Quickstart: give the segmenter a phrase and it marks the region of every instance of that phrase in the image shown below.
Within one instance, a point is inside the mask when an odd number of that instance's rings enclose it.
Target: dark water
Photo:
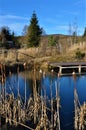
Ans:
[[[60,77],[60,79],[57,78],[57,76],[46,74],[47,75],[43,78],[42,76],[40,81],[38,78],[37,83],[38,88],[40,91],[40,86],[45,86],[46,88],[46,94],[48,99],[50,99],[50,86],[52,81],[52,87],[53,92],[52,94],[54,99],[56,94],[55,89],[55,82],[59,82],[60,90],[59,89],[60,101],[60,106],[61,104],[60,111],[60,116],[61,126],[61,130],[74,130],[74,98],[74,87],[78,88],[77,89],[78,94],[80,103],[83,104],[84,100],[86,103],[86,75],[78,76],[77,77],[75,82],[72,76],[66,76]],[[18,89],[17,87],[19,83],[19,88],[22,99],[24,99],[25,89],[25,75],[24,73],[20,73],[19,76],[17,75],[8,76],[6,80],[6,90],[9,94],[10,93],[14,92],[15,97],[16,97],[18,93]],[[32,92],[33,84],[33,76],[29,77],[27,72],[26,86],[26,90],[27,100]],[[21,129],[22,130],[26,130],[26,128],[20,126],[16,127],[3,125],[4,126],[0,127],[0,130],[17,130]]]

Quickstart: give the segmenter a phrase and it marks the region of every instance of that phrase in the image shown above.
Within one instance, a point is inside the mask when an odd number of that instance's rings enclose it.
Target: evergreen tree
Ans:
[[[8,41],[12,41],[12,35],[11,35],[9,27],[1,27],[0,29],[1,41],[1,45],[0,46],[7,48],[9,48],[9,46]]]
[[[35,46],[35,47],[39,45],[40,38],[42,33],[42,30],[38,24],[38,21],[35,11],[32,15],[30,22],[30,27],[29,25],[27,35],[28,39],[28,43],[30,44],[27,44],[31,47]]]
[[[14,32],[11,33],[10,29],[8,28],[10,27],[5,26],[7,27],[3,26],[5,27],[1,27],[0,30],[0,37],[1,45],[0,46],[3,47],[7,48],[8,49],[15,46],[15,42],[16,44],[17,42]]]
[[[52,35],[50,35],[48,39],[48,44],[51,46],[55,46],[56,45],[56,41]]]
[[[11,40],[12,39],[10,31],[8,27],[2,27],[0,30],[2,31],[0,31],[2,39],[2,43],[6,43],[6,42]]]

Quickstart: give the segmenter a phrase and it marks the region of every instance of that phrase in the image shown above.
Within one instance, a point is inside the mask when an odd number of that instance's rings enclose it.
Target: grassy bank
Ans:
[[[22,64],[27,63],[30,69],[33,68],[34,65],[34,63],[37,68],[42,68],[47,69],[48,63],[49,62],[69,62],[73,61],[71,62],[75,61],[73,62],[78,61],[78,62],[81,61],[86,61],[86,50],[86,46],[74,45],[74,46],[67,48],[65,48],[65,50],[61,52],[58,51],[56,47],[49,47],[44,50],[42,50],[44,49],[40,47],[38,48],[28,48],[30,49],[26,48],[24,50],[24,48],[16,50],[10,49],[11,50],[7,50],[7,52],[3,51],[2,52],[0,55],[0,62],[3,64],[7,64],[5,65],[11,66],[15,64]],[[80,53],[84,53],[85,55],[83,58],[76,58],[76,52],[78,48],[80,52]]]

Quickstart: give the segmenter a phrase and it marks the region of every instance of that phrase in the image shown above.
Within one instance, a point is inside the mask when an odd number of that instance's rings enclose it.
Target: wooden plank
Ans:
[[[48,64],[55,67],[56,65],[56,67],[59,66],[78,66],[79,65],[86,66],[86,62],[60,62],[62,63],[58,62],[52,62],[48,63]]]

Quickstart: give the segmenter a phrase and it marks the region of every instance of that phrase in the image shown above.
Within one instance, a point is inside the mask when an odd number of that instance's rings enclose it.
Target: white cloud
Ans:
[[[67,34],[68,32],[68,26],[66,25],[60,25],[56,26],[57,25],[54,26],[46,27],[46,30],[47,34]]]
[[[23,27],[25,26],[23,25],[29,24],[29,18],[20,16],[12,15],[0,15],[0,27],[6,26],[10,28],[12,32],[13,30],[16,35],[21,35]]]
[[[53,30],[58,32],[61,31],[68,31],[69,27],[68,25],[60,25],[56,26],[50,27],[51,32]]]
[[[3,20],[8,19],[13,20],[11,19],[22,20],[29,20],[29,18],[20,16],[12,15],[0,15],[0,19]]]
[[[21,35],[21,34],[23,30],[23,26],[24,28],[25,23],[13,23],[8,25],[11,30],[14,31],[15,34],[17,35]]]
[[[11,31],[14,31],[15,35],[21,35],[23,30],[23,27],[27,24],[23,23],[14,23],[8,24],[2,23],[4,24],[0,24],[0,27],[6,26],[10,28],[8,29],[11,29]]]
[[[65,25],[60,25],[56,26],[46,27],[46,32],[49,34],[59,34],[57,33],[62,34],[67,34],[68,36],[69,32],[69,25],[63,24]],[[77,30],[77,34],[80,35],[84,34],[83,33],[83,27],[79,27]],[[71,28],[71,34],[73,32],[73,28]]]

